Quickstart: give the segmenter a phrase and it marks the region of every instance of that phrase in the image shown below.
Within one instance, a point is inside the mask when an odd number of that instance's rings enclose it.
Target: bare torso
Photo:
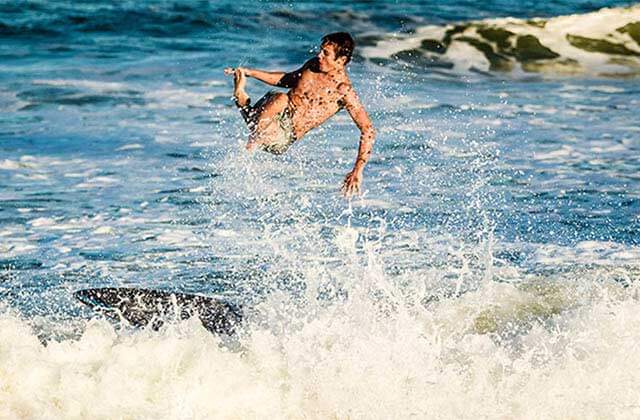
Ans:
[[[277,154],[284,153],[295,140],[300,140],[306,133],[323,123],[343,108],[347,111],[360,131],[360,137],[357,157],[353,168],[347,175],[343,183],[342,191],[347,196],[359,192],[364,168],[370,156],[375,136],[375,131],[367,113],[352,86],[345,69],[350,57],[349,44],[353,49],[353,41],[348,33],[329,34],[343,41],[332,41],[324,37],[317,56],[308,61],[300,68],[292,72],[269,72],[255,69],[237,68],[226,68],[225,74],[234,74],[234,99],[251,132],[246,147],[249,151],[260,145],[265,151]],[[287,94],[271,92],[258,101],[254,106],[250,106],[250,99],[245,90],[246,77],[252,77],[269,85],[290,89]]]
[[[344,89],[351,84],[345,70],[328,73],[316,72],[312,61],[309,65],[305,65],[296,81],[295,85],[288,91],[289,107],[292,112],[292,118],[294,134],[297,139],[301,138],[310,130],[320,125],[339,111],[342,107],[342,100],[344,96]]]

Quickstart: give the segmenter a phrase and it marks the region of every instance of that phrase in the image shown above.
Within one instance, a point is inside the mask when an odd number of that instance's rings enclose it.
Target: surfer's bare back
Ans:
[[[354,41],[348,33],[340,32],[327,35],[322,38],[319,53],[294,72],[270,72],[239,67],[225,69],[225,74],[233,74],[235,83],[234,94],[235,101],[251,132],[246,148],[251,150],[258,146],[267,151],[276,154],[284,153],[292,143],[300,139],[309,131],[318,126],[334,115],[342,108],[346,109],[361,132],[358,154],[352,171],[345,177],[342,190],[346,196],[360,192],[364,168],[370,156],[374,141],[375,133],[368,115],[358,98],[352,86],[346,71],[346,65],[350,61],[354,47]],[[246,77],[252,77],[270,85],[289,89],[288,93],[270,91],[254,105],[250,106],[250,99],[245,91]]]

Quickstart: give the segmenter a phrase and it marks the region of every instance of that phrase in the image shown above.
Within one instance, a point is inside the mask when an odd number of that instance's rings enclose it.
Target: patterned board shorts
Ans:
[[[269,142],[261,145],[262,149],[270,153],[277,155],[285,153],[288,149],[296,140],[293,129],[292,116],[291,110],[287,107],[274,117],[273,123],[277,124],[276,134],[271,138]],[[273,95],[278,93],[272,90],[271,92],[267,93],[263,99],[267,99]]]

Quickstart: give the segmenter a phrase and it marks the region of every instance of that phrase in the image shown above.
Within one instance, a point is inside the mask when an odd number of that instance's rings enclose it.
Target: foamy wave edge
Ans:
[[[283,335],[257,327],[241,340],[242,353],[231,352],[193,319],[157,333],[150,331],[118,334],[107,321],[97,320],[85,324],[81,337],[42,344],[27,321],[0,309],[0,418],[303,418],[529,418],[564,419],[568,413],[577,418],[637,418],[640,412],[636,390],[640,381],[638,346],[639,305],[636,285],[623,289],[614,285],[585,289],[592,302],[556,315],[561,321],[547,328],[541,321],[530,325],[522,336],[509,346],[488,334],[493,325],[506,328],[522,322],[522,311],[537,315],[551,309],[560,298],[556,286],[536,292],[537,286],[526,291],[526,295],[538,293],[538,298],[528,302],[512,285],[492,283],[480,295],[468,294],[454,301],[442,301],[437,310],[414,313],[401,310],[387,317],[366,297],[327,311]],[[478,304],[494,296],[511,307],[477,312]],[[550,305],[536,303],[544,295]],[[468,325],[477,313],[473,331]]]
[[[550,75],[588,75],[602,77],[627,78],[640,76],[640,5],[620,8],[607,8],[591,13],[560,16],[547,19],[537,18],[527,20],[512,18],[499,18],[440,26],[434,25],[420,27],[412,34],[387,34],[383,36],[363,36],[364,44],[370,44],[362,49],[362,54],[366,59],[381,65],[396,63],[424,68],[451,70],[455,72],[464,71],[498,72],[524,75],[535,73]]]

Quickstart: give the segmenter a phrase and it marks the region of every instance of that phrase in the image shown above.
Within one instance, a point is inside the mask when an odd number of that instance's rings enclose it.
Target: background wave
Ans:
[[[415,33],[388,36],[376,41],[374,35],[370,39],[374,45],[365,49],[362,55],[380,64],[388,63],[409,65],[421,69],[450,69],[458,71],[483,71],[510,72],[518,74],[537,73],[568,75],[586,74],[609,77],[635,77],[640,75],[640,5],[624,8],[604,9],[592,13],[556,17],[548,19],[540,18],[528,19],[502,18],[439,26],[430,25],[417,28]]]

